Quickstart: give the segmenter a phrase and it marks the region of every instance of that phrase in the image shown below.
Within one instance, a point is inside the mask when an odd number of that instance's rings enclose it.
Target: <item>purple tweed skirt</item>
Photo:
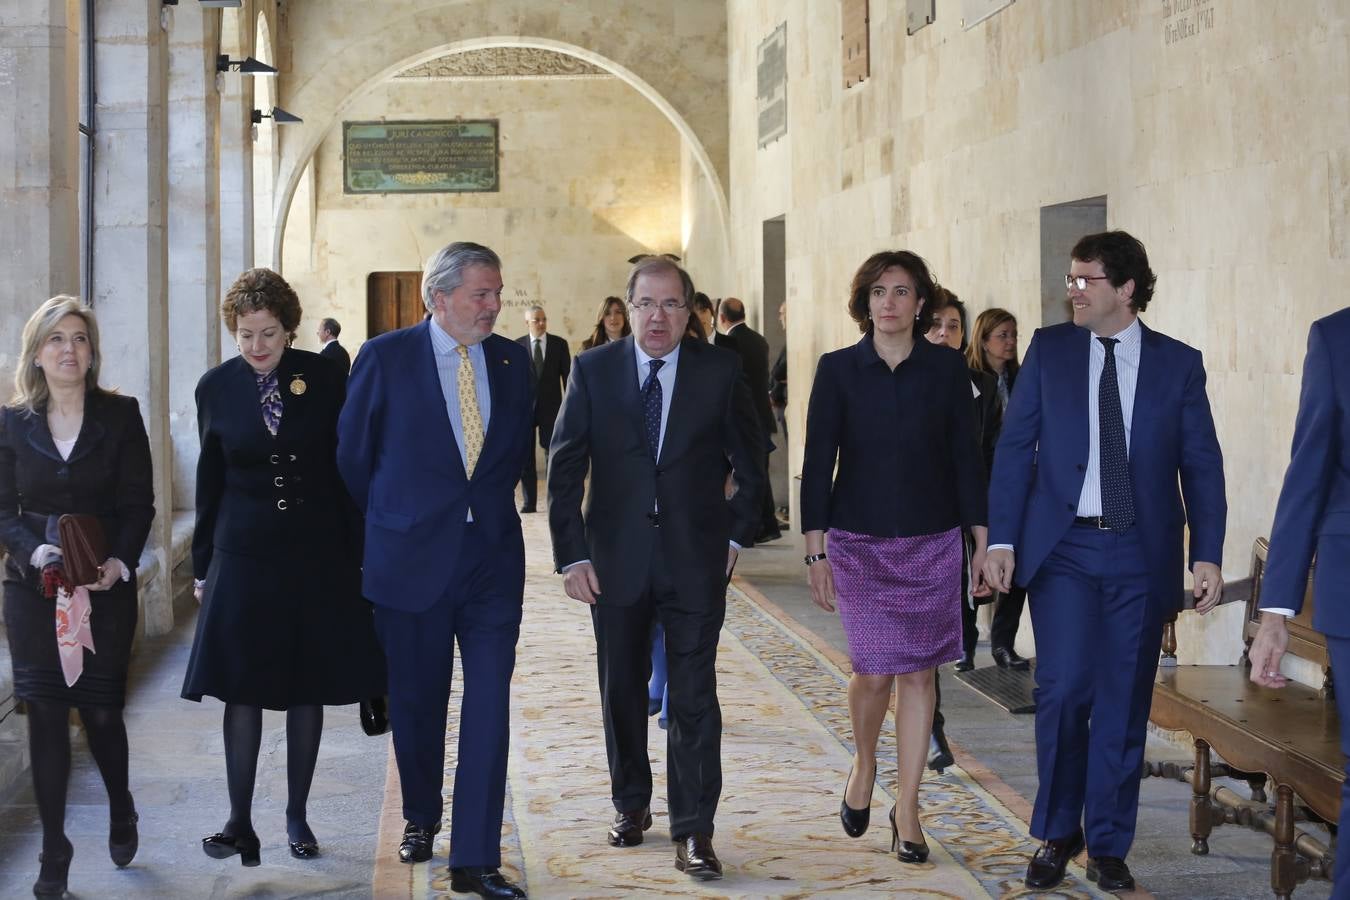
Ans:
[[[963,563],[961,530],[955,528],[943,533],[910,537],[885,538],[830,529],[827,536],[839,610],[854,673],[877,675],[897,675],[926,669],[961,658],[961,570]]]

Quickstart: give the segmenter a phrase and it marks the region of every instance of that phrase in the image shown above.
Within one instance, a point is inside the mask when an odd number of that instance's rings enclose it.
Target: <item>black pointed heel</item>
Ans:
[[[848,836],[855,838],[859,837],[865,833],[869,826],[870,820],[870,791],[869,795],[869,804],[861,809],[855,809],[847,805],[847,789],[850,783],[854,768],[851,766],[846,780],[844,792],[845,796],[841,801],[840,812],[840,818],[843,829]],[[875,770],[872,781],[873,787],[875,783]]]
[[[139,818],[134,806],[134,800],[129,796],[131,810],[125,818],[119,820],[110,818],[110,825],[108,843],[109,855],[114,864],[120,868],[129,865],[136,855],[138,848],[138,832],[137,825]]]
[[[911,864],[921,864],[927,861],[929,854],[929,846],[925,843],[914,843],[900,839],[895,816],[897,807],[892,807],[889,818],[892,833],[891,852],[896,853],[897,859],[901,862]]]
[[[68,839],[63,839],[65,848],[63,853],[39,853],[40,870],[38,879],[32,886],[33,894],[37,897],[60,897],[66,894],[69,868],[73,857],[73,846]]]
[[[202,839],[203,852],[215,859],[226,859],[237,854],[241,857],[241,864],[246,867],[255,867],[260,865],[260,841],[256,834],[251,832],[245,835],[229,836],[220,833],[214,834]]]

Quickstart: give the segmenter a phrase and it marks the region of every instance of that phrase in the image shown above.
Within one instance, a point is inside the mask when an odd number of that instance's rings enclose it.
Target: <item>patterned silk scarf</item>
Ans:
[[[277,435],[282,415],[282,403],[279,387],[278,371],[274,369],[266,374],[259,374],[255,373],[264,424],[273,438]]]

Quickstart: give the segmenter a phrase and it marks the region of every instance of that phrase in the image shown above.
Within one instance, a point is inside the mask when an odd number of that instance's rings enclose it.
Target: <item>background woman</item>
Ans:
[[[15,695],[27,705],[32,776],[43,833],[40,877],[32,888],[37,896],[63,895],[74,848],[64,833],[66,797],[71,761],[68,721],[70,707],[77,707],[109,798],[109,853],[116,866],[128,865],[138,849],[137,816],[128,786],[128,743],[123,717],[127,671],[138,607],[135,571],[154,516],[151,453],[137,401],[100,388],[98,328],[92,311],[74,297],[58,296],[43,303],[24,327],[13,399],[0,410],[0,543],[9,551],[4,571],[4,615],[12,657]],[[71,512],[98,516],[110,554],[96,583],[82,586],[92,593],[88,625],[95,653],[75,644],[58,651],[59,624],[53,593],[57,576],[64,578],[56,526],[58,517]]]
[[[972,402],[986,476],[991,469],[1001,418],[994,376],[970,368],[969,373],[972,386]],[[965,352],[968,317],[964,304],[955,294],[939,286],[936,290],[933,305],[933,319],[927,335],[929,342]],[[965,563],[962,569],[961,594],[962,655],[955,667],[958,671],[968,671],[974,667],[974,655],[978,639],[977,608],[970,594],[968,562],[974,544],[968,533],[965,537]],[[934,672],[935,703],[932,729],[933,751],[927,767],[940,773],[955,762],[945,735],[945,718],[942,712],[940,673]]]
[[[592,334],[581,342],[583,351],[612,341],[616,341],[631,333],[625,302],[620,297],[608,296],[602,304]]]
[[[897,804],[891,811],[892,849],[903,863],[921,863],[929,856],[918,816],[918,796],[933,715],[935,666],[960,657],[960,580],[963,526],[974,532],[974,564],[982,565],[987,538],[985,480],[976,439],[967,369],[960,355],[922,339],[930,324],[934,285],[924,260],[909,251],[891,251],[872,255],[854,275],[848,309],[864,335],[857,344],[821,357],[808,406],[801,501],[808,578],[814,602],[827,611],[839,610],[853,664],[848,699],[856,751],[839,812],[845,831],[856,838],[867,829],[876,766],[876,747],[894,683],[898,755]]]
[[[1017,351],[1017,322],[1012,314],[1000,307],[982,311],[977,318],[971,341],[966,350],[968,364],[972,370],[985,373],[993,377],[999,404],[999,429],[1018,372]],[[1023,587],[1014,585],[1011,591],[997,597],[990,637],[991,652],[996,664],[1003,668],[1027,670],[1030,663],[1015,652],[1014,645],[1027,593]],[[999,435],[996,430],[992,437],[996,444]],[[992,454],[987,463],[992,472]]]
[[[202,839],[204,852],[217,859],[239,854],[244,865],[259,865],[259,840],[252,824],[251,807],[264,708],[287,711],[287,834],[291,855],[304,860],[319,855],[318,843],[307,822],[306,806],[321,737],[324,705],[349,704],[385,694],[385,662],[376,640],[370,606],[360,597],[360,519],[336,470],[336,423],[345,394],[341,370],[316,354],[289,347],[302,316],[294,290],[275,272],[259,268],[244,272],[230,288],[221,307],[225,324],[241,353],[203,375],[196,392],[201,450],[198,465],[193,564],[201,608],[182,696],[195,701],[208,694],[224,701],[224,742],[231,813],[221,832]]]

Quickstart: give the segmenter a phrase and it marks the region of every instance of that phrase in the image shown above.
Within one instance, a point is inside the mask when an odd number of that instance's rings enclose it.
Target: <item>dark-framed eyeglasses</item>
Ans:
[[[629,302],[634,310],[645,313],[654,312],[658,307],[668,314],[672,314],[687,307],[686,303],[681,300],[670,299],[659,301],[648,299]]]
[[[1089,282],[1100,280],[1106,280],[1110,277],[1105,275],[1099,276],[1087,276],[1066,274],[1064,277],[1066,289],[1086,290]]]

